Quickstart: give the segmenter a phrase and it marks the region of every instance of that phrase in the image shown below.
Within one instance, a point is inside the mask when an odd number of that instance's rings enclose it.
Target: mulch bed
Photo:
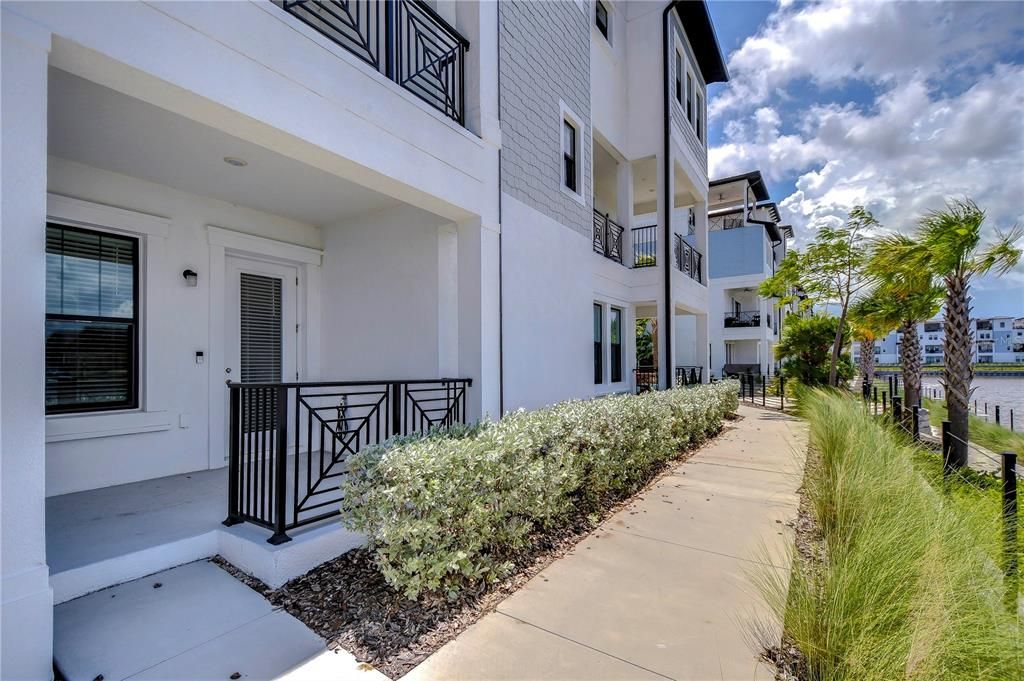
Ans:
[[[813,569],[817,567],[823,568],[826,558],[824,542],[820,527],[812,513],[805,488],[799,488],[800,504],[797,519],[787,524],[795,530],[795,545],[800,558]],[[809,681],[810,676],[805,657],[796,645],[789,633],[784,631],[781,642],[777,644],[765,646],[762,657],[776,666],[776,681]],[[812,451],[808,453],[807,466],[818,465]]]
[[[585,517],[574,518],[570,525],[557,532],[536,537],[531,551],[520,556],[512,573],[502,581],[489,585],[484,584],[452,601],[442,598],[422,597],[416,600],[408,599],[388,585],[373,562],[373,554],[365,549],[355,549],[319,566],[275,590],[217,556],[213,561],[265,597],[274,605],[287,611],[327,640],[329,649],[342,648],[394,680],[399,678],[486,614],[556,559],[572,552],[579,543],[597,529],[598,524],[645,493],[660,479],[699,450],[695,449],[684,452],[658,469],[638,492],[626,499],[608,499],[596,524]]]

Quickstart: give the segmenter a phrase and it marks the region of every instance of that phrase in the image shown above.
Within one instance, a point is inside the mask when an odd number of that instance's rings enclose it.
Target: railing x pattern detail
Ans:
[[[469,49],[469,42],[422,0],[273,0],[283,9],[304,22],[373,68],[460,124],[464,124],[465,70],[465,54]]]
[[[623,228],[609,217],[595,210],[593,226],[593,250],[599,254],[618,263],[622,264],[622,244]]]
[[[287,531],[339,515],[341,498],[340,483],[346,471],[348,457],[369,446],[380,444],[395,435],[406,435],[465,422],[467,392],[472,383],[468,378],[409,381],[355,381],[331,383],[228,383],[229,402],[228,526],[247,521],[274,531],[268,542],[278,544],[288,541]]]

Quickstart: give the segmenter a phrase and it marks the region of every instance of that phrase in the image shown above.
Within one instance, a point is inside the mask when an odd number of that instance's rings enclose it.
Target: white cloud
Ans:
[[[757,107],[779,95],[778,91],[797,79],[807,79],[819,86],[839,86],[853,79],[873,83],[888,83],[907,76],[928,79],[952,69],[963,71],[986,68],[1000,50],[1018,43],[1021,32],[1021,6],[1015,2],[914,2],[825,0],[808,4],[782,3],[767,19],[762,29],[743,43],[729,58],[731,86],[711,103],[709,115],[716,116],[728,110]]]
[[[799,245],[811,239],[815,226],[841,223],[852,205],[865,204],[887,227],[907,231],[922,212],[941,207],[948,196],[970,196],[989,212],[987,237],[1024,219],[1024,65],[1012,62],[1024,31],[1024,11],[1019,3],[919,3],[915,2],[849,3],[828,0],[812,4],[784,4],[771,15],[762,29],[731,55],[729,66],[734,79],[710,104],[712,114],[727,120],[724,142],[709,149],[709,174],[714,178],[759,168],[770,182],[795,182],[795,189],[789,196],[777,197],[784,220],[793,223]],[[859,81],[857,101],[834,103],[851,81]],[[1007,286],[1024,284],[1024,265],[1004,279]],[[818,103],[805,104],[809,90]]]

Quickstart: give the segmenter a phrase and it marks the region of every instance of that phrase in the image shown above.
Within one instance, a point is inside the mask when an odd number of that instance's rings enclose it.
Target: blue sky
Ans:
[[[941,207],[946,197],[970,196],[988,212],[986,237],[1024,220],[1024,2],[848,2],[839,0],[764,2],[711,0],[709,4],[720,43],[729,63],[731,82],[709,87],[709,164],[712,178],[760,168],[785,219],[795,227],[798,245],[812,238],[816,226],[840,223],[853,205],[865,204],[888,229],[908,231],[922,213]],[[1003,278],[980,278],[973,288],[975,315],[1024,315],[1024,263]]]

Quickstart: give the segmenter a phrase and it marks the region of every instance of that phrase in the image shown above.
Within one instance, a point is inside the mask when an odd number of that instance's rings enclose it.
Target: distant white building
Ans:
[[[793,306],[778,307],[777,300],[758,296],[758,286],[772,276],[784,257],[793,232],[789,225],[781,225],[777,207],[770,199],[767,188],[758,170],[731,177],[712,180],[710,186],[708,225],[710,250],[710,360],[712,375],[723,376],[738,373],[772,374],[777,364],[774,353],[786,315],[793,311]]]
[[[1008,363],[1024,363],[1024,318],[1001,317],[973,318],[970,326],[973,338],[972,359],[975,364]],[[917,325],[923,363],[927,365],[944,364],[944,326],[942,318],[935,318]],[[902,331],[892,331],[884,338],[876,341],[875,348],[876,363],[898,365],[902,343]],[[853,344],[853,357],[855,362],[859,361],[860,349],[858,342]]]

